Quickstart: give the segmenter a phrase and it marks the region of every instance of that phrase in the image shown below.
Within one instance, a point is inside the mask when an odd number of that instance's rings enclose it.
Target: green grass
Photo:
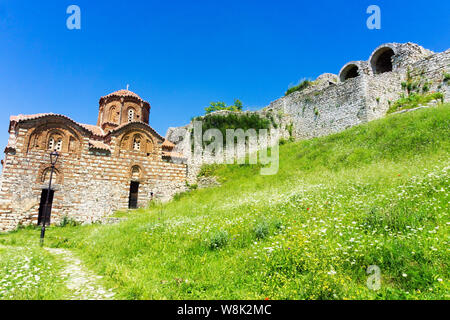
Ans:
[[[44,300],[60,299],[68,294],[67,289],[64,284],[64,280],[59,275],[62,265],[58,259],[48,253],[44,249],[37,247],[29,247],[25,248],[11,247],[0,247],[0,300]]]
[[[326,137],[285,144],[280,147],[280,168],[277,175],[261,177],[259,165],[217,165],[204,168],[203,175],[216,175],[223,185],[210,189],[194,190],[165,205],[154,205],[130,214],[129,219],[117,225],[66,226],[50,228],[45,236],[47,245],[72,249],[97,273],[105,276],[108,286],[113,287],[121,299],[445,299],[449,299],[449,197],[450,105],[394,115]],[[38,241],[39,231],[31,228],[0,236],[0,244],[25,245]],[[381,271],[381,287],[379,291],[368,290],[366,269],[371,265],[377,265]]]
[[[309,80],[303,80],[303,81],[299,83],[300,84],[294,86],[290,88],[285,92],[285,96],[286,96],[292,93],[297,91],[301,91],[309,87],[313,84],[313,82]]]
[[[398,100],[393,103],[388,110],[386,114],[390,114],[398,111],[412,109],[428,103],[433,100],[436,100],[442,102],[444,101],[444,95],[440,92],[435,92],[427,94],[412,93],[407,96],[404,96]],[[428,91],[428,85],[424,85],[423,90],[424,92]]]

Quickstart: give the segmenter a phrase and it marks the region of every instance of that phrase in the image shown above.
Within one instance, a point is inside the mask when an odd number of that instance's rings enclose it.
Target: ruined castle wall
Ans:
[[[391,103],[399,99],[402,92],[401,82],[405,80],[405,75],[398,72],[388,72],[379,74],[368,77],[365,78],[365,100],[367,112],[367,121],[371,121],[385,116],[387,111],[389,108]]]
[[[176,164],[162,161],[158,154],[151,157],[136,154],[130,151],[121,152],[121,157],[114,157],[114,149],[111,153],[90,150],[88,146],[89,138],[83,137],[82,150],[79,156],[72,153],[62,153],[58,161],[52,187],[55,191],[52,212],[52,223],[58,223],[65,215],[81,222],[93,222],[98,221],[117,210],[128,208],[130,184],[133,179],[140,182],[138,198],[138,207],[144,207],[151,199],[151,192],[158,198],[166,200],[176,193],[185,190],[186,164]],[[37,222],[42,189],[48,189],[48,175],[43,178],[45,169],[49,166],[48,152],[41,150],[26,151],[24,144],[28,129],[20,129],[17,137],[15,153],[7,153],[5,158],[2,176],[3,181],[0,192],[0,231],[12,230],[19,224],[25,225]],[[143,169],[138,177],[132,177],[131,168],[136,165]]]
[[[268,107],[276,111],[280,111],[289,116],[293,124],[293,136],[298,139],[306,139],[330,134],[338,132],[350,127],[366,121],[365,98],[364,94],[365,88],[365,76],[358,77],[349,79],[342,83],[336,85],[332,84],[320,90],[316,90],[312,87],[310,91],[295,92],[271,103]]]
[[[450,73],[450,49],[443,52],[437,53],[428,56],[422,60],[415,63],[410,66],[411,77],[421,77],[431,82],[430,91],[441,91],[445,97],[445,101],[450,101],[450,82],[444,82],[444,73]]]

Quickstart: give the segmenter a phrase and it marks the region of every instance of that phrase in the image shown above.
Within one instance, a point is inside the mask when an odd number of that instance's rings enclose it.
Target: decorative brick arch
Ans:
[[[47,175],[49,174],[51,169],[51,165],[47,164],[41,164],[38,171],[37,178],[37,184],[41,184],[45,183]],[[53,179],[54,183],[59,184],[63,184],[64,178],[64,174],[62,169],[60,165],[56,163],[55,167]]]
[[[133,181],[141,181],[145,179],[146,175],[146,173],[142,165],[134,162],[129,166],[128,175],[129,179]]]
[[[60,136],[62,139],[62,148],[61,152],[66,153],[70,153],[78,155],[81,155],[82,142],[82,136],[77,129],[58,119],[54,119],[53,121],[48,121],[41,120],[43,123],[28,131],[25,137],[25,144],[27,153],[33,150],[48,151],[49,143],[50,138],[54,135]]]
[[[116,148],[116,155],[120,155],[121,152],[128,151],[139,152],[145,154],[151,154],[155,152],[157,143],[155,138],[147,131],[140,128],[132,127],[120,134],[116,140],[118,142]],[[141,141],[140,150],[134,150],[134,137],[140,137]]]
[[[107,117],[107,121],[113,123],[119,123],[120,111],[120,107],[113,103],[108,108]]]

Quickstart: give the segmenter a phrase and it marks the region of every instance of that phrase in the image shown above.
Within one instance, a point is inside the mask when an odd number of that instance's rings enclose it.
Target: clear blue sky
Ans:
[[[2,152],[7,142],[9,118],[10,114],[51,112],[64,114],[79,122],[95,124],[97,119],[98,101],[101,96],[130,85],[130,89],[152,104],[150,123],[160,134],[165,135],[167,128],[186,124],[192,116],[200,115],[209,102],[220,100],[230,103],[237,97],[250,109],[260,108],[283,95],[288,86],[297,83],[300,78],[315,78],[323,72],[337,73],[347,61],[367,59],[374,48],[385,42],[414,42],[434,51],[444,51],[450,47],[450,2],[441,0],[415,1],[374,0],[340,1],[248,1],[244,0],[168,1],[91,1],[83,0],[59,1],[0,0],[0,147]],[[71,3],[81,7],[81,30],[67,30],[66,25],[66,9]],[[380,5],[382,15],[382,30],[368,30],[366,8],[371,4]]]

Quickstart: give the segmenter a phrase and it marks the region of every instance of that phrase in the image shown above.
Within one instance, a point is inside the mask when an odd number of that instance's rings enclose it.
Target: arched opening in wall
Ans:
[[[142,150],[141,149],[141,139],[142,139],[140,135],[139,136],[138,134],[133,137],[133,150],[138,151]]]
[[[353,64],[349,65],[341,72],[340,77],[341,82],[343,82],[348,79],[355,78],[359,76],[359,69],[357,65]]]
[[[373,73],[374,74],[379,74],[387,72],[391,72],[393,69],[392,59],[395,54],[395,52],[390,48],[386,47],[378,50],[373,56],[371,60],[371,65]]]
[[[48,145],[48,150],[61,152],[62,148],[62,138],[58,137],[56,137],[52,136],[49,140]]]
[[[129,209],[136,209],[138,206],[138,199],[139,187],[140,183],[139,181],[142,177],[142,170],[140,166],[136,165],[133,165],[131,169],[131,179],[129,195]]]
[[[113,123],[117,123],[118,121],[119,116],[120,112],[117,110],[115,106],[111,106],[109,110],[109,121]]]
[[[134,121],[135,117],[135,110],[131,108],[128,111],[128,121],[129,123],[133,121]]]
[[[38,225],[40,225],[44,222],[44,218],[46,222],[46,225],[50,225],[50,214],[53,202],[54,194],[54,190],[44,189],[42,189],[40,203],[38,217]],[[48,197],[48,203],[47,200],[47,195]]]

